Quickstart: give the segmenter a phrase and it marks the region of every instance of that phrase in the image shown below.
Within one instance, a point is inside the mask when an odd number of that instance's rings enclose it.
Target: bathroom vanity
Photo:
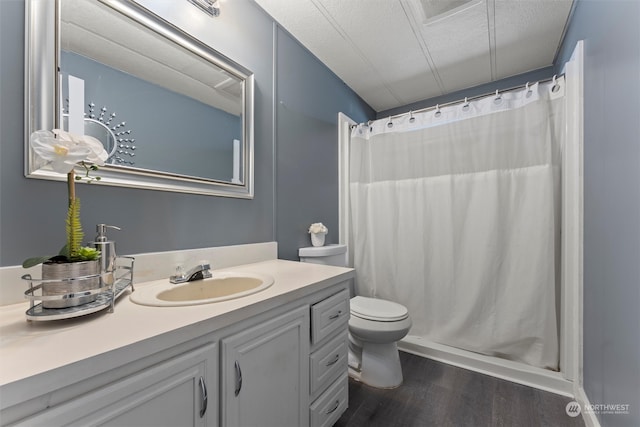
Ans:
[[[0,307],[0,323],[2,330],[0,377],[0,418],[2,425],[81,425],[282,426],[328,426],[334,423],[347,407],[347,330],[349,314],[349,280],[354,274],[351,269],[277,260],[271,260],[232,268],[240,273],[269,275],[275,279],[273,285],[261,292],[223,302],[182,307],[152,307],[135,304],[126,297],[118,302],[114,313],[99,313],[91,317],[55,322],[25,322],[23,304]],[[145,283],[137,283],[136,288],[143,288]]]

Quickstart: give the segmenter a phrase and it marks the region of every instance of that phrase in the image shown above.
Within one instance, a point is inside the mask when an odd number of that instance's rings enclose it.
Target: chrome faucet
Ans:
[[[200,280],[213,277],[210,271],[210,264],[207,262],[201,262],[201,263],[192,268],[185,273],[183,272],[181,267],[176,268],[176,274],[169,277],[170,282],[176,284]]]

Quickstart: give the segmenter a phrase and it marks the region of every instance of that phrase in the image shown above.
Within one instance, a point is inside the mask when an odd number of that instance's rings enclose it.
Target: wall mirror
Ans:
[[[29,147],[29,137],[35,130],[67,129],[70,111],[70,103],[83,106],[84,133],[99,138],[109,154],[107,164],[100,168],[101,184],[243,198],[253,198],[254,75],[250,71],[131,0],[27,0],[25,175],[31,178],[65,180],[65,176],[37,163]],[[76,83],[70,91],[70,80],[82,82],[79,96]],[[186,1],[184,7],[193,7]]]

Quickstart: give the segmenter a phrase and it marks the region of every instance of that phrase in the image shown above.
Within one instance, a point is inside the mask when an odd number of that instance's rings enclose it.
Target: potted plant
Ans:
[[[30,146],[38,160],[50,165],[55,172],[67,174],[68,206],[66,221],[66,243],[57,255],[39,256],[25,260],[21,266],[29,268],[42,263],[42,295],[47,296],[86,292],[101,287],[99,253],[95,248],[81,246],[84,236],[80,219],[80,201],[76,196],[75,181],[84,181],[90,183],[101,179],[90,174],[104,164],[108,156],[101,141],[87,135],[76,135],[56,128],[52,132],[43,130],[34,132],[30,139]],[[57,308],[70,307],[87,303],[96,299],[96,294],[77,297],[42,301],[43,308]],[[76,175],[75,166],[84,168],[84,175]]]
[[[310,226],[308,231],[311,236],[311,242],[314,247],[323,246],[325,242],[325,237],[328,231],[327,227],[321,223],[314,223]]]

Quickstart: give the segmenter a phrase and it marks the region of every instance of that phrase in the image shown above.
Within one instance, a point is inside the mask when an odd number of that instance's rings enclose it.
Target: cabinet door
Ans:
[[[309,425],[308,409],[309,405],[308,359],[309,355],[309,307],[303,307],[242,331],[221,341],[222,352],[221,412],[223,425],[229,427],[304,427]]]
[[[89,425],[114,426],[217,426],[217,349],[216,344],[212,343],[144,370],[129,377],[52,408],[18,423],[17,425],[65,425],[84,426]]]

